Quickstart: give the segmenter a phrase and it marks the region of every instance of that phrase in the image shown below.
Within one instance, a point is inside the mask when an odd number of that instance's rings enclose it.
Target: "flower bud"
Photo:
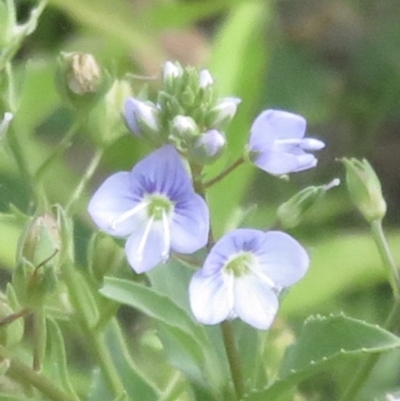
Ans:
[[[199,130],[194,120],[191,117],[179,115],[172,120],[171,127],[172,137],[174,137],[188,141],[192,138],[198,135]]]
[[[233,97],[228,97],[220,99],[219,100],[216,106],[212,109],[207,117],[207,126],[214,127],[220,129],[224,129],[230,122],[233,118],[236,113],[238,104],[241,102],[241,99]]]
[[[125,101],[132,93],[131,87],[128,81],[124,80],[115,80],[103,98],[97,104],[90,114],[91,131],[94,135],[94,139],[102,145],[107,145],[114,141],[126,131],[121,116],[124,106]]]
[[[199,87],[203,89],[205,89],[213,84],[214,82],[213,78],[209,71],[210,70],[205,69],[203,70],[201,70],[199,74]]]
[[[350,196],[355,205],[367,221],[369,224],[376,220],[382,220],[386,213],[386,203],[382,194],[381,185],[378,177],[372,167],[366,159],[360,160],[354,158],[350,159],[344,158],[341,160],[345,167],[346,171],[346,181]]]
[[[59,225],[52,213],[48,212],[45,214],[35,217],[28,226],[19,243],[17,259],[17,265],[14,271],[12,280],[13,286],[22,305],[31,308],[41,305],[45,296],[54,290],[57,282],[57,271],[60,262],[61,236]]]
[[[170,61],[167,61],[163,66],[162,73],[162,77],[164,84],[172,83],[172,81],[176,78],[181,77],[183,73],[183,70],[179,63],[174,63]]]
[[[8,129],[8,127],[10,123],[13,118],[13,114],[9,112],[6,112],[1,122],[0,123],[0,140],[4,137]]]
[[[325,194],[328,190],[339,185],[341,181],[337,178],[330,183],[326,185],[308,187],[300,191],[287,201],[280,206],[277,211],[277,217],[281,226],[286,229],[292,228],[298,225],[306,214]]]
[[[102,93],[103,85],[102,73],[98,64],[93,55],[75,52],[70,53],[62,53],[59,59],[60,69],[58,73],[61,83],[62,92],[77,110],[85,106],[92,107]]]
[[[128,127],[133,134],[150,140],[154,144],[162,144],[161,137],[160,110],[152,103],[138,100],[130,96],[125,102],[124,113],[125,120]]]
[[[213,129],[202,134],[198,137],[189,151],[189,157],[196,161],[199,165],[209,164],[217,160],[225,148],[226,144],[226,139],[223,133],[217,130]]]

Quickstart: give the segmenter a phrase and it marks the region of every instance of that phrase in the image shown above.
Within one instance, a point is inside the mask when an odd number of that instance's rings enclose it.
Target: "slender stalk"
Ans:
[[[59,156],[63,154],[70,146],[73,138],[77,132],[81,122],[79,119],[75,121],[59,143],[55,147],[52,152],[49,156],[41,165],[37,170],[35,174],[35,180],[39,183],[44,174],[49,168],[55,160],[59,158]]]
[[[18,382],[24,384],[28,384],[34,387],[44,394],[49,399],[53,401],[77,401],[66,394],[50,380],[41,374],[38,373],[17,359],[11,357],[7,349],[0,345],[0,359],[9,361],[10,365],[6,373],[9,377]]]
[[[0,328],[9,324],[20,318],[22,318],[26,317],[33,312],[31,310],[27,308],[24,308],[19,311],[11,314],[5,317],[0,320]]]
[[[215,177],[212,179],[203,183],[203,187],[206,189],[219,182],[238,167],[245,162],[245,160],[243,156],[239,157],[236,161],[223,171]]]
[[[371,230],[372,236],[376,244],[385,269],[389,276],[389,281],[391,285],[394,296],[396,300],[400,300],[400,281],[399,270],[398,270],[392,254],[389,247],[387,240],[382,227],[382,220],[377,220],[371,223]]]
[[[95,172],[100,162],[104,152],[102,148],[97,150],[87,168],[81,179],[69,200],[66,206],[67,213],[75,203],[78,200],[86,186],[88,182],[91,178]]]
[[[244,393],[244,383],[239,356],[235,341],[233,329],[230,321],[225,321],[220,324],[222,332],[223,341],[234,386],[237,400],[241,398]],[[195,177],[194,182],[194,187],[196,192],[205,199],[206,199],[205,189],[222,179],[239,165],[244,162],[243,158],[238,159],[238,160],[222,173],[207,183],[203,183],[198,177],[201,177],[201,168],[196,168],[196,166],[191,166],[192,172],[192,176]],[[209,252],[214,245],[215,241],[211,225],[210,226],[207,247]]]
[[[240,400],[244,392],[244,383],[241,368],[240,361],[235,342],[233,330],[231,322],[225,320],[221,325],[222,332],[224,343],[225,348],[228,360],[232,378],[235,390],[237,400]]]
[[[397,268],[382,227],[382,220],[377,220],[371,223],[371,230],[372,236],[376,244],[385,269],[388,273],[390,282],[395,300],[394,299],[394,304],[384,325],[384,328],[389,331],[395,331],[398,327],[400,323],[400,280]],[[378,354],[369,354],[360,365],[352,380],[340,399],[340,401],[352,401],[358,393],[379,359],[380,355]]]

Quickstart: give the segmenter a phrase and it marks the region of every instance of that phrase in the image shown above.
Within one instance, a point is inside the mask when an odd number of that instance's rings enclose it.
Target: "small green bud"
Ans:
[[[58,253],[61,247],[60,229],[57,221],[51,212],[47,212],[34,218],[27,228],[23,238],[21,251],[24,258],[31,263],[36,266],[42,263]]]
[[[92,108],[103,92],[103,79],[101,70],[96,60],[93,55],[83,53],[73,52],[71,53],[61,53],[59,60],[59,67],[58,76],[62,92],[71,104],[78,109],[82,107],[87,107]]]
[[[125,131],[122,115],[126,99],[132,95],[132,91],[131,86],[127,80],[115,80],[105,95],[90,113],[90,125],[95,141],[100,143],[100,145],[107,145],[114,141],[119,137],[122,136]]]
[[[279,206],[277,213],[277,217],[280,225],[286,229],[292,228],[298,225],[303,219],[306,214],[325,194],[328,190],[339,185],[340,184],[340,180],[336,178],[330,183],[326,185],[308,187],[300,191],[286,202]]]
[[[341,160],[345,167],[346,171],[346,181],[349,193],[352,200],[355,205],[369,224],[376,220],[382,220],[386,213],[386,203],[382,193],[380,181],[378,177],[370,164],[366,159],[360,160],[354,158],[350,159],[344,158]]]
[[[61,244],[61,235],[58,221],[51,212],[45,214],[35,217],[27,227],[20,241],[17,257],[17,265],[14,271],[12,283],[17,295],[18,299],[22,306],[33,308],[42,304],[44,297],[55,289],[57,280],[57,271],[59,267]]]

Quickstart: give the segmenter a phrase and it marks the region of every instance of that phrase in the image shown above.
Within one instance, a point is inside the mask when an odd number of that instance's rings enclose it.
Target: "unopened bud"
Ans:
[[[235,115],[237,110],[237,106],[241,101],[239,98],[230,97],[226,98],[220,99],[217,104],[209,113],[207,118],[207,122],[208,126],[213,127],[220,129],[224,129],[228,125]]]
[[[212,85],[214,82],[213,78],[209,71],[210,70],[205,69],[203,70],[201,70],[199,74],[199,87],[203,89],[204,89]]]
[[[161,135],[160,116],[160,111],[152,102],[146,102],[130,97],[125,102],[124,115],[127,126],[134,135],[142,137],[145,139],[149,139],[153,144],[160,144]]]
[[[70,64],[67,70],[67,85],[72,92],[78,95],[83,95],[87,93],[95,93],[99,88],[101,81],[101,71],[95,59],[91,54],[77,53],[68,53],[64,55],[64,61]]]
[[[85,106],[92,107],[103,91],[103,82],[101,70],[96,60],[93,55],[75,52],[70,53],[62,53],[59,60],[60,66],[59,77],[60,77],[62,93],[65,95],[75,108],[80,108]]]
[[[186,140],[187,141],[194,137],[198,135],[199,130],[194,120],[191,117],[179,115],[172,120],[171,127],[172,136],[175,137]]]
[[[131,86],[127,80],[115,80],[105,95],[98,103],[92,111],[89,117],[92,128],[91,132],[93,133],[94,139],[102,145],[107,145],[114,141],[125,132],[123,121],[121,117],[124,107],[125,100],[132,94]]]
[[[343,158],[341,160],[345,167],[346,171],[346,181],[350,196],[355,205],[367,221],[367,222],[372,223],[373,221],[383,219],[386,213],[386,203],[382,193],[380,181],[378,177],[370,164],[366,159],[360,160],[354,158],[350,159]]]
[[[225,148],[226,144],[226,139],[224,134],[218,130],[212,129],[200,135],[196,140],[194,144],[190,149],[189,153],[189,157],[198,163],[202,165],[211,163],[218,159],[221,154]]]
[[[337,178],[333,180],[333,181],[326,185],[308,187],[300,191],[287,201],[280,206],[277,211],[277,217],[281,226],[286,229],[295,227],[301,222],[308,211],[317,204],[317,203],[325,194],[328,190],[339,185],[341,181]]]
[[[179,77],[183,75],[183,70],[179,63],[174,63],[170,61],[167,61],[163,66],[162,73],[163,83],[168,83]]]

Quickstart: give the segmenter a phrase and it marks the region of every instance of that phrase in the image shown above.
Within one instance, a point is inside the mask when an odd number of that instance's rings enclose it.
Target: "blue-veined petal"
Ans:
[[[240,319],[252,326],[261,329],[268,329],[271,325],[276,314],[279,306],[277,297],[270,287],[256,276],[249,274],[236,278],[234,282],[234,310]]]
[[[176,252],[183,253],[192,253],[200,249],[206,245],[208,239],[209,229],[209,213],[207,205],[204,200],[198,195],[193,193],[192,197],[186,201],[179,202],[175,205],[174,210],[171,227],[171,246]]]
[[[273,175],[283,175],[308,169],[316,166],[317,160],[315,156],[311,154],[307,154],[301,151],[302,154],[290,153],[279,151],[274,151],[273,150],[266,152],[262,152],[253,162],[261,169]]]
[[[90,215],[99,228],[112,235],[119,236],[127,236],[134,230],[139,221],[143,220],[143,213],[137,213],[125,219],[118,224],[114,224],[122,215],[135,208],[140,205],[140,200],[132,196],[132,192],[130,182],[130,173],[126,172],[119,172],[109,177],[99,188],[93,196],[89,204],[88,209]]]
[[[193,313],[197,320],[204,324],[217,324],[228,318],[232,310],[232,291],[222,274],[218,273],[211,275],[204,274],[203,270],[199,270],[194,275],[191,280],[189,288],[190,305]]]
[[[277,231],[271,231],[263,234],[264,239],[256,253],[258,261],[257,269],[252,271],[259,277],[265,276],[279,287],[286,287],[290,286],[302,278],[308,270],[309,264],[309,256],[303,247],[292,237],[285,233]]]
[[[149,219],[142,223],[129,237],[125,245],[125,248],[128,261],[132,268],[138,273],[143,273],[153,268],[160,263],[165,261],[168,257],[168,253],[169,247],[166,251],[165,236],[166,234],[164,230],[162,221],[158,220],[158,221]]]
[[[263,149],[275,140],[284,139],[303,138],[306,130],[306,121],[302,116],[284,111],[278,110],[266,110],[259,115],[254,122],[251,128],[250,143],[251,148],[258,148]]]
[[[226,234],[216,243],[207,257],[204,263],[203,269],[208,275],[223,268],[226,263],[233,257],[239,253],[249,251],[250,253],[254,249],[258,249],[259,245],[264,239],[262,231],[251,229],[237,229]]]

